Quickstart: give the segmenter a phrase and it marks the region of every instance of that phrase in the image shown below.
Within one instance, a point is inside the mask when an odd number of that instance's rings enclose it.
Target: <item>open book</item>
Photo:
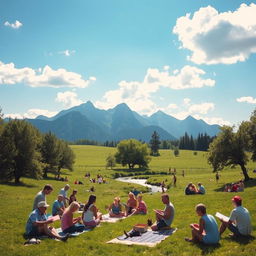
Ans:
[[[52,216],[47,219],[48,220],[50,220],[55,221],[60,220],[60,216],[58,215],[54,216]]]
[[[226,222],[230,221],[229,220],[229,217],[226,216],[218,212],[214,215],[221,220],[225,221]]]

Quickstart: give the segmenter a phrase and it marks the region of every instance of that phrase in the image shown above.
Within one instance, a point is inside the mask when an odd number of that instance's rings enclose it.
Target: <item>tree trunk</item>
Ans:
[[[19,184],[20,182],[20,177],[15,176],[15,184]]]
[[[245,166],[243,165],[245,164],[240,164],[240,166],[242,170],[245,180],[246,181],[250,180],[250,178],[248,174]]]

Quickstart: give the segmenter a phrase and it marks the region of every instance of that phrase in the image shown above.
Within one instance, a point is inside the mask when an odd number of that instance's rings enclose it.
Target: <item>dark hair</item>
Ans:
[[[53,190],[53,188],[50,184],[46,184],[43,189],[44,190]]]
[[[206,206],[203,204],[198,204],[196,207],[196,211],[200,211],[202,214],[206,214]]]
[[[96,196],[94,195],[90,195],[89,199],[85,206],[84,207],[84,212],[85,212],[89,209],[90,205],[92,205],[96,200]]]

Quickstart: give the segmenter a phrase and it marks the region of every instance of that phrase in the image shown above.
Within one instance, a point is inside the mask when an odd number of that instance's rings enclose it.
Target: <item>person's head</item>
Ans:
[[[63,195],[59,194],[58,197],[58,201],[60,201],[60,202],[64,200]]]
[[[69,184],[66,184],[64,188],[64,190],[67,190],[65,191],[69,190],[70,186]]]
[[[47,195],[51,193],[53,191],[53,187],[49,184],[46,184],[43,189],[43,193]]]
[[[75,189],[74,189],[72,194],[75,195],[77,194],[77,190]]]
[[[164,204],[168,204],[169,202],[169,195],[167,194],[162,194],[161,199],[162,197],[162,201]]]
[[[198,215],[198,216],[202,216],[206,214],[206,206],[204,204],[200,203],[201,204],[196,205],[195,209]]]
[[[75,201],[71,203],[67,209],[67,211],[73,212],[72,213],[77,211],[78,210],[80,206],[78,202]]]
[[[131,192],[129,192],[128,197],[129,195],[129,199],[133,199],[136,200],[135,197],[135,195]]]
[[[37,206],[41,214],[45,214],[47,209],[49,206],[45,201],[40,201]]]
[[[199,188],[202,184],[200,183],[198,183]]]
[[[142,194],[139,194],[137,197],[138,201],[141,202],[142,200]]]
[[[119,197],[115,197],[114,199],[114,203],[119,204],[120,204],[120,198]]]
[[[191,187],[193,184],[191,181],[187,186],[187,187]]]
[[[84,211],[87,211],[90,206],[91,205],[95,203],[96,201],[96,196],[94,195],[90,195],[88,201],[85,206],[84,209]]]
[[[237,207],[242,205],[242,198],[239,196],[234,196],[232,199],[232,200],[234,207]]]

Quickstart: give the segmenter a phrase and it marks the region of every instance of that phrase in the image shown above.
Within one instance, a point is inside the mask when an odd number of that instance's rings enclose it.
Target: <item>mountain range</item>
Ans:
[[[38,128],[42,132],[52,131],[59,138],[69,141],[74,141],[80,139],[85,139],[103,142],[107,140],[112,140],[117,141],[130,138],[133,138],[144,141],[149,141],[153,132],[156,131],[160,136],[160,140],[176,140],[186,132],[190,135],[196,136],[200,133],[206,133],[211,136],[216,135],[219,131],[219,125],[210,125],[202,120],[198,120],[190,116],[183,120],[177,119],[161,111],[159,111],[150,116],[143,116],[133,111],[124,103],[120,104],[113,108],[108,110],[103,110],[97,108],[89,101],[80,105],[61,111],[53,117],[39,116],[34,119],[26,119],[32,124]]]

